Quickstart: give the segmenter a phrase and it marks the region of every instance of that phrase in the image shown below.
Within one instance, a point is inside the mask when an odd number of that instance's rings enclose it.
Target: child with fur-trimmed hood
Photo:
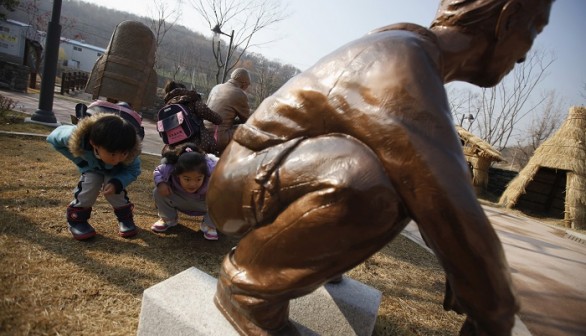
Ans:
[[[80,180],[74,192],[74,198],[67,208],[67,220],[70,232],[76,240],[85,240],[95,236],[96,232],[88,222],[92,208],[101,192],[112,206],[119,223],[119,235],[123,237],[133,237],[137,232],[132,213],[133,205],[127,196],[126,187],[137,179],[141,172],[139,155],[141,151],[141,141],[134,126],[128,121],[117,115],[109,113],[97,113],[79,121],[77,125],[65,125],[57,127],[48,137],[47,141],[52,144],[54,148],[74,163],[81,174]]]

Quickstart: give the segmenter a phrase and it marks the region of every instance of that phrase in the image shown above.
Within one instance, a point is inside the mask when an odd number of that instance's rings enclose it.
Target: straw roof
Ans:
[[[511,208],[515,206],[520,196],[526,192],[526,188],[533,179],[540,167],[544,167],[561,170],[569,171],[566,185],[565,212],[565,222],[575,228],[586,228],[586,107],[571,107],[567,119],[558,131],[537,148],[533,156],[528,163],[511,182],[501,197],[500,203],[505,206]]]
[[[468,148],[467,154],[475,155],[479,157],[488,159],[491,161],[495,161],[499,162],[504,160],[500,153],[491,146],[490,144],[478,137],[461,127],[456,125],[456,129],[460,137],[464,143],[464,147]]]

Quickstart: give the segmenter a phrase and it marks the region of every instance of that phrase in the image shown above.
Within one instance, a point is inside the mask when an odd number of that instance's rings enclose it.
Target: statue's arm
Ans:
[[[439,82],[422,89],[420,94],[416,92],[401,110],[408,111],[408,115],[398,115],[395,110],[390,114],[394,121],[390,123],[388,137],[378,149],[380,157],[411,217],[417,224],[427,243],[434,252],[445,270],[458,305],[473,319],[495,334],[508,329],[514,322],[514,315],[518,310],[518,304],[513,293],[508,265],[499,239],[477,200],[458,136],[454,128],[443,86]]]

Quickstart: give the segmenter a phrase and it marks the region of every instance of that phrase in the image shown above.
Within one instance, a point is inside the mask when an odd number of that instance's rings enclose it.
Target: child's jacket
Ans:
[[[173,174],[174,166],[173,164],[161,164],[154,169],[153,175],[155,186],[162,182],[168,183],[174,193],[179,193],[185,196],[193,198],[197,200],[205,200],[205,196],[207,192],[210,176],[206,176],[202,185],[195,193],[191,194],[187,193],[181,186],[178,180],[175,179]],[[216,165],[216,161],[206,155],[206,161],[210,175],[213,171]]]
[[[137,135],[136,145],[129,153],[128,158],[124,161],[114,166],[105,163],[95,156],[93,148],[89,142],[89,133],[92,125],[105,114],[95,114],[95,115],[81,119],[77,125],[63,125],[58,127],[47,137],[47,141],[58,151],[73,162],[74,162],[82,174],[88,171],[102,172],[113,178],[107,183],[113,183],[116,187],[117,194],[131,183],[137,179],[141,172],[140,161],[139,155],[141,151],[141,142]]]

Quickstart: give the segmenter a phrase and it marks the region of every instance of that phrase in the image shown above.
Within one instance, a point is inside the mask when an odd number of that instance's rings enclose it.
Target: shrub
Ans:
[[[16,101],[10,98],[6,97],[1,94],[0,95],[0,112],[10,111],[14,109],[16,107],[17,103]]]

